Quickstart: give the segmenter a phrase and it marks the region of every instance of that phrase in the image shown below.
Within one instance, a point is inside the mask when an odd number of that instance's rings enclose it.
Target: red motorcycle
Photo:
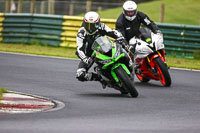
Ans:
[[[146,41],[144,41],[140,40],[142,39],[132,38],[129,43],[132,44],[134,44],[135,48],[135,53],[132,59],[134,60],[135,64],[135,73],[138,79],[142,82],[147,82],[151,80],[151,79],[158,80],[165,86],[170,86],[171,84],[171,78],[168,69],[165,59],[165,53],[162,34],[158,35],[159,34],[155,34],[149,31],[145,31],[148,32],[149,32],[150,38],[147,38]],[[151,43],[146,43],[149,42]]]

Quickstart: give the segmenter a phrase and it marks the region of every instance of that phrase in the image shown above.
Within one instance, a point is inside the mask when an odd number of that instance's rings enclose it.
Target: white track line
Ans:
[[[50,58],[61,59],[74,60],[80,60],[78,59],[71,58],[63,57],[50,56],[40,55],[28,54],[20,53],[8,52],[0,51],[0,53],[10,54],[17,55],[22,55],[35,57],[39,57]]]
[[[183,70],[186,71],[184,70],[191,71],[200,72],[200,70],[191,69],[181,68],[170,67],[170,69],[179,70]]]
[[[81,59],[76,59],[72,58],[62,57],[50,56],[40,55],[28,54],[20,53],[8,52],[0,51],[0,53],[10,54],[17,55],[22,55],[36,57],[52,58],[57,59],[72,60],[79,60]],[[187,71],[191,71],[200,72],[200,70],[191,69],[181,68],[170,67],[170,69],[181,70]]]

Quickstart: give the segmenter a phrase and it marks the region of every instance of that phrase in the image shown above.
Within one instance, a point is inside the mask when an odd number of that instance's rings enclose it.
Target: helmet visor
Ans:
[[[132,17],[130,16],[134,16],[136,14],[136,10],[132,10],[134,11],[125,11],[126,15]]]
[[[90,33],[91,33],[95,32],[98,28],[99,26],[99,22],[95,23],[91,23],[85,22],[85,25],[84,26],[86,30]]]

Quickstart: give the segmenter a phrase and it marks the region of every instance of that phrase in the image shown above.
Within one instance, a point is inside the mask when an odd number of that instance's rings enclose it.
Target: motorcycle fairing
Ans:
[[[119,82],[119,80],[114,70],[120,66],[122,66],[122,67],[126,72],[129,76],[130,75],[130,71],[128,69],[125,64],[118,63],[114,65],[111,70],[111,74],[117,83]]]
[[[128,75],[130,75],[130,71],[128,69],[125,64],[120,63],[116,63],[118,60],[124,57],[125,57],[125,53],[121,52],[123,51],[121,46],[120,46],[113,42],[111,42],[112,46],[112,49],[109,50],[112,50],[112,57],[107,56],[104,51],[101,50],[103,49],[98,46],[93,47],[93,49],[96,49],[93,52],[92,56],[95,56],[98,60],[96,61],[102,64],[103,64],[102,69],[104,70],[108,68],[109,66],[113,64],[113,66],[111,68],[111,74],[115,81],[118,82],[119,82],[119,80],[114,70],[120,66],[125,70]],[[107,52],[109,52],[108,50]],[[103,44],[102,45],[103,47]]]
[[[150,54],[155,52],[156,51],[163,49],[164,49],[163,39],[162,35],[158,35],[153,33],[151,33],[152,43],[150,43],[150,44],[140,39],[133,37],[135,38],[133,38],[129,41],[130,45],[136,45],[135,50],[135,59],[138,58],[144,58]]]
[[[101,59],[97,61],[101,63],[105,65],[102,66],[102,69],[107,69],[107,67],[116,62],[121,58],[126,56],[125,55],[124,53],[120,54],[120,47],[117,47],[116,43],[113,43],[112,46],[112,57],[107,56],[100,53],[98,51],[94,50],[93,54],[97,57],[95,58]]]

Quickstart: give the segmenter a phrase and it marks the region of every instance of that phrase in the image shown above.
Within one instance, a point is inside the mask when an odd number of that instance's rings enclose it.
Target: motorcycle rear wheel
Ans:
[[[115,69],[116,74],[123,86],[130,94],[131,96],[135,98],[138,97],[138,93],[135,87],[134,83],[130,78],[123,68],[120,66],[119,67]]]
[[[160,58],[160,57],[154,59],[156,65],[155,66],[157,73],[158,74],[160,78],[159,79],[162,84],[167,87],[171,85],[171,79],[170,75],[168,71],[168,69],[166,65]]]

